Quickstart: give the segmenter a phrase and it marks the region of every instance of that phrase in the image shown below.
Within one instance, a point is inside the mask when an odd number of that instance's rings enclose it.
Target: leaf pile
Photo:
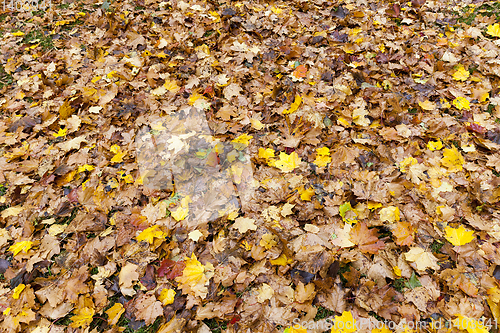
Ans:
[[[6,332],[180,332],[305,332],[306,328],[292,325],[329,319],[340,325],[332,332],[354,332],[353,323],[368,320],[375,325],[384,320],[399,324],[402,332],[418,321],[456,320],[477,326],[467,332],[488,332],[482,324],[500,321],[500,62],[499,2],[465,1],[323,1],[225,2],[203,1],[56,1],[46,11],[0,13],[0,274],[0,329]],[[370,332],[390,332],[386,326]]]

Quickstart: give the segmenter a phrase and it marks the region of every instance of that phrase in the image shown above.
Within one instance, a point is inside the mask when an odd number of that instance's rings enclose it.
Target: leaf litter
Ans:
[[[331,332],[374,332],[411,331],[411,324],[427,322],[426,331],[445,332],[432,323],[445,320],[457,331],[488,332],[500,318],[499,266],[500,222],[500,96],[498,3],[455,1],[368,2],[364,1],[221,2],[136,0],[94,3],[89,1],[54,2],[43,12],[1,12],[0,17],[0,216],[1,330],[7,332],[205,332],[324,332],[326,318],[336,325]],[[356,327],[369,321],[374,327]]]

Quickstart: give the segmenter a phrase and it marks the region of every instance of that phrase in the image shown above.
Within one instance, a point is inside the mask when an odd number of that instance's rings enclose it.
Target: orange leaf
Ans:
[[[376,229],[368,229],[367,225],[363,222],[359,222],[350,232],[350,240],[358,246],[361,252],[366,253],[376,254],[379,250],[384,248],[385,246],[384,242],[378,239],[378,234]]]
[[[408,246],[414,243],[414,237],[413,235],[414,231],[410,223],[409,222],[405,222],[399,221],[401,222],[398,222],[396,227],[393,231],[393,234],[396,238],[396,244],[400,246],[404,246],[404,245]]]
[[[302,78],[306,77],[307,69],[304,65],[300,65],[296,67],[293,73],[293,77],[294,76],[299,79]]]

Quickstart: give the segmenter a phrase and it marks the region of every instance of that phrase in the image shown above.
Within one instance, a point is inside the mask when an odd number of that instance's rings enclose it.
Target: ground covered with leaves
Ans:
[[[336,332],[412,332],[418,323],[426,332],[496,332],[500,313],[500,62],[500,2],[473,1],[323,1],[229,2],[203,1],[53,1],[48,10],[0,13],[0,328],[6,332],[279,332],[296,333],[329,331]]]

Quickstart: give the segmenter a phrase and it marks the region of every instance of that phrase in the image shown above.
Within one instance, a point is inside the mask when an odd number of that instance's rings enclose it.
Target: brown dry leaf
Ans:
[[[132,263],[128,263],[124,266],[123,266],[119,274],[119,279],[120,289],[123,294],[129,296],[134,296],[136,292],[133,287],[135,283],[139,278],[139,273],[137,272],[138,266]]]
[[[153,323],[157,317],[163,315],[163,310],[161,302],[157,301],[154,295],[148,295],[144,294],[136,301],[135,306],[137,312],[135,312],[135,317],[140,320],[144,320],[147,326]]]
[[[368,229],[367,225],[363,222],[358,222],[355,227],[351,229],[350,234],[350,239],[354,244],[358,245],[358,248],[364,253],[369,253],[374,254],[385,247],[384,242],[378,239],[378,233],[376,229]]]

